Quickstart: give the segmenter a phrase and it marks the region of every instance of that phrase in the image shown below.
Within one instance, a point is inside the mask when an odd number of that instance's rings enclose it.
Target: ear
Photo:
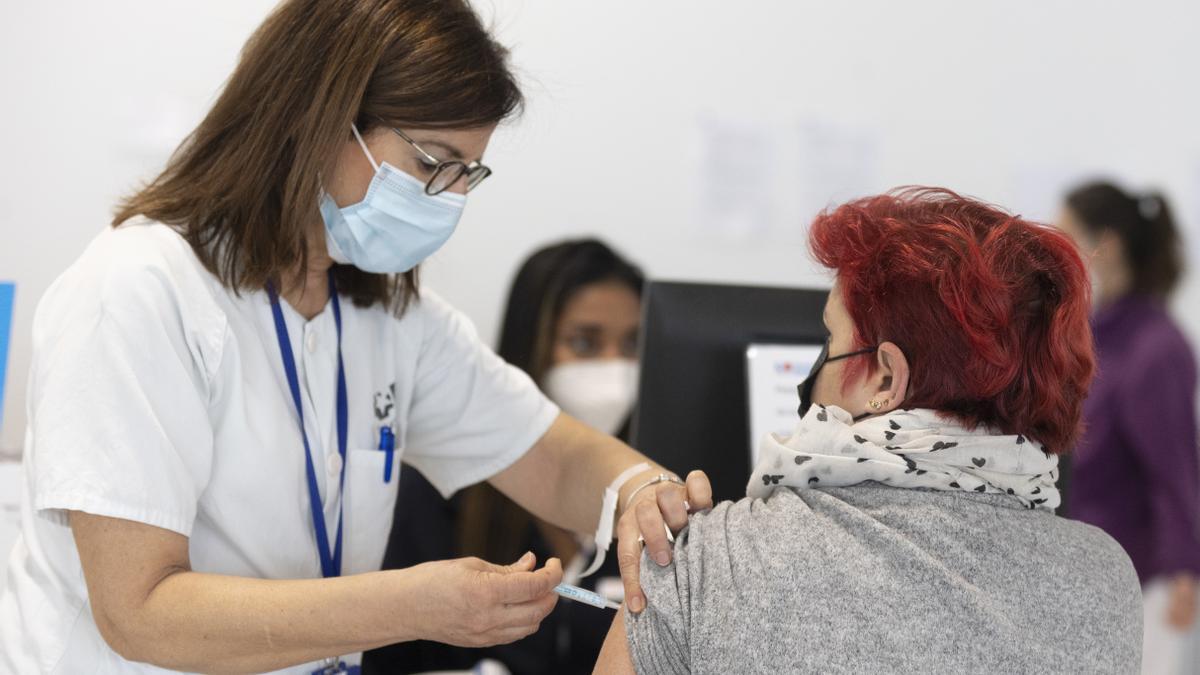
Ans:
[[[877,369],[873,378],[878,384],[878,388],[872,400],[880,402],[881,406],[876,412],[872,406],[872,413],[881,414],[900,408],[906,397],[910,374],[907,359],[898,346],[891,342],[882,342],[876,351]]]

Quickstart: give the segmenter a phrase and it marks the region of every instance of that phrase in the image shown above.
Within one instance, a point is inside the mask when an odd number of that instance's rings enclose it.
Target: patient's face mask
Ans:
[[[639,369],[636,361],[628,359],[590,359],[565,363],[552,367],[544,377],[543,390],[564,412],[609,435],[616,434],[632,411],[636,397]]]
[[[446,192],[429,196],[424,183],[386,162],[377,163],[355,127],[355,137],[376,172],[362,201],[341,209],[328,194],[322,196],[320,207],[325,226],[328,252],[336,262],[353,265],[363,271],[375,273],[404,273],[415,267],[445,244],[455,230],[466,202],[465,195]]]
[[[818,375],[823,366],[827,363],[861,355],[875,353],[877,346],[830,357],[828,339],[824,345],[805,380],[797,386],[800,402],[798,412],[801,419],[805,416],[813,404],[812,395]],[[858,420],[868,415],[864,414],[853,419]]]

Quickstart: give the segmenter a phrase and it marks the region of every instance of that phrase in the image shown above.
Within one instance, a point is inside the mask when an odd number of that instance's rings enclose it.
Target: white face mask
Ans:
[[[609,435],[615,434],[632,411],[636,397],[639,369],[636,361],[627,359],[608,359],[576,361],[551,368],[544,378],[544,389],[548,397],[560,406],[564,412]]]

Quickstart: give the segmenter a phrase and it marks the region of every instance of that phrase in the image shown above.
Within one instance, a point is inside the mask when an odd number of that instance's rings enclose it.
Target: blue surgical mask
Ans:
[[[411,270],[439,249],[454,232],[466,202],[465,195],[447,192],[432,196],[425,193],[425,183],[386,163],[376,163],[356,127],[351,126],[356,138],[376,172],[363,200],[347,207],[339,207],[327,193],[322,195],[320,209],[325,225],[329,255],[339,263],[352,265],[366,272],[379,273],[402,273]]]

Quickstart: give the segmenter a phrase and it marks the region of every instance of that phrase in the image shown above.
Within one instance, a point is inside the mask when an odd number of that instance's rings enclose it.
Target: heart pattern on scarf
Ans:
[[[836,406],[814,406],[793,431],[787,438],[769,434],[761,440],[758,462],[747,488],[747,496],[765,499],[777,488],[799,489],[841,487],[872,481],[895,487],[959,491],[978,494],[996,494],[1017,499],[1028,508],[1055,509],[1061,498],[1055,483],[1058,477],[1057,458],[1024,435],[1006,435],[981,427],[970,431],[949,417],[927,409],[898,410],[855,422],[849,413]]]

